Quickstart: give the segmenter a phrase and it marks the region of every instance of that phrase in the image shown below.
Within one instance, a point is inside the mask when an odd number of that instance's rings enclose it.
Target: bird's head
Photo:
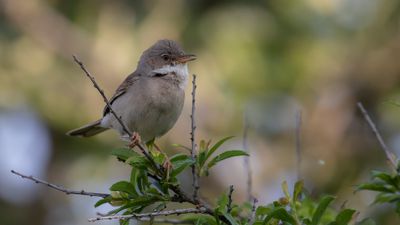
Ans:
[[[152,46],[143,53],[140,59],[138,67],[141,68],[142,72],[147,75],[152,76],[174,74],[178,77],[186,79],[188,75],[187,63],[196,59],[196,56],[192,54],[186,54],[182,48],[177,42],[170,40],[159,40]]]

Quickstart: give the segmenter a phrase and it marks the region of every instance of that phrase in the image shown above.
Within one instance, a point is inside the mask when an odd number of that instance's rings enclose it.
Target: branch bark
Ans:
[[[295,129],[296,147],[296,160],[297,180],[301,180],[302,179],[301,170],[301,161],[302,163],[301,154],[301,132],[302,118],[302,114],[301,110],[298,110],[296,114],[296,124]]]
[[[12,170],[10,172],[22,178],[30,180],[36,183],[42,184],[47,186],[51,188],[64,193],[68,195],[72,194],[75,195],[83,195],[93,197],[99,197],[104,198],[109,196],[110,195],[105,193],[89,192],[83,190],[79,191],[78,191],[67,189],[61,186],[54,184],[48,182],[32,176],[25,175],[16,171]]]
[[[191,138],[191,156],[192,160],[196,161],[197,157],[196,143],[195,134],[196,127],[195,118],[195,107],[196,87],[197,89],[196,80],[196,76],[197,75],[193,74],[192,85],[192,102],[191,117],[190,115],[191,121],[191,134],[190,132]],[[193,179],[192,183],[193,189],[193,199],[198,202],[198,193],[200,188],[199,183],[199,178],[198,173],[196,170],[196,166],[194,163],[191,167],[192,171],[192,175]]]
[[[103,220],[118,220],[122,219],[143,218],[150,218],[158,216],[178,215],[184,214],[195,213],[204,213],[206,209],[189,208],[187,209],[178,209],[165,211],[157,212],[145,213],[141,213],[126,215],[120,215],[110,216],[98,217],[92,218],[87,221],[92,222]]]
[[[375,135],[386,156],[386,157],[389,162],[389,163],[394,171],[397,171],[397,159],[395,155],[391,152],[383,140],[383,139],[378,130],[375,124],[372,120],[367,111],[361,102],[358,102],[357,105],[371,129]]]
[[[251,202],[253,198],[252,191],[252,173],[250,163],[250,157],[244,157],[244,166],[247,173],[247,179],[246,183],[247,193],[247,201]],[[243,150],[246,151],[250,156],[250,151],[248,147],[248,131],[249,127],[248,120],[246,116],[246,114],[244,114],[243,119],[243,144],[242,142]]]

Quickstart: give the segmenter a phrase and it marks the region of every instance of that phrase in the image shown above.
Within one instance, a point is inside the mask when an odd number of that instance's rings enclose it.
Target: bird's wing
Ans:
[[[115,100],[119,97],[123,95],[132,84],[137,81],[140,76],[141,75],[135,72],[131,74],[120,84],[115,93],[109,101],[110,105],[112,105]],[[103,116],[104,116],[110,112],[110,110],[108,106],[106,105],[103,111]]]

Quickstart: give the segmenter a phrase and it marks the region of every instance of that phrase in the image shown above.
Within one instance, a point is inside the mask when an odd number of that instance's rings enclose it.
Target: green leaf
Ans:
[[[172,172],[170,174],[171,177],[175,177],[184,170],[188,167],[194,164],[194,161],[188,155],[182,154],[177,154],[170,158],[173,168]]]
[[[323,197],[318,206],[316,210],[313,215],[311,225],[318,225],[318,224],[324,213],[328,207],[331,202],[336,198],[332,196],[326,196],[324,197]]]
[[[293,194],[293,203],[294,203],[298,200],[299,196],[301,193],[303,189],[303,181],[297,181],[295,184]]]
[[[191,148],[188,147],[180,144],[172,144],[173,147],[183,148],[184,149],[190,152],[191,152]]]
[[[361,184],[357,186],[357,191],[362,190],[367,190],[380,192],[393,193],[396,191],[392,186],[386,185],[384,183],[380,183],[375,182],[371,183],[367,183]]]
[[[130,165],[138,169],[143,170],[147,170],[151,165],[145,157],[138,155],[140,156],[133,156],[128,158],[125,162]]]
[[[256,210],[256,216],[265,216],[271,212],[272,210],[272,208],[271,207],[263,206],[258,206]]]
[[[215,157],[209,162],[207,166],[208,168],[209,169],[215,165],[219,162],[232,157],[241,156],[248,156],[248,153],[245,152],[241,150],[228,150],[230,151],[226,151],[220,154]]]
[[[213,225],[217,225],[215,218],[209,215],[200,214],[196,214],[190,215],[192,214],[188,214],[186,215],[182,215],[182,221],[185,221],[198,222],[198,224],[204,224]]]
[[[112,197],[110,196],[106,197],[102,199],[101,199],[95,203],[94,207],[97,207],[106,203],[109,203],[112,199]]]
[[[197,162],[199,166],[199,168],[202,168],[204,165],[206,161],[206,157],[207,151],[200,151],[198,155],[197,160],[199,162]]]
[[[395,202],[400,200],[400,196],[399,194],[389,193],[379,193],[375,198],[373,204],[382,203],[390,203]]]
[[[119,148],[117,149],[112,150],[111,154],[115,156],[124,161],[128,159],[130,157],[139,156],[141,155],[132,150],[127,148]]]
[[[280,220],[284,222],[288,222],[288,223],[293,225],[297,225],[297,223],[294,217],[287,212],[284,208],[280,207],[276,208],[267,216],[263,222],[263,225],[266,225],[270,220],[275,218],[276,219]]]
[[[282,182],[281,187],[284,194],[287,199],[290,199],[290,194],[289,194],[287,181],[286,180]]]
[[[396,180],[396,177],[393,177],[385,172],[375,170],[370,173],[372,174],[372,178],[379,179],[384,182],[393,186],[396,188],[399,188],[398,184]]]
[[[211,148],[207,153],[205,160],[206,162],[214,152],[225,142],[230,139],[234,137],[235,136],[228,136],[230,137],[226,137],[220,140],[214,145]]]
[[[344,209],[337,215],[335,221],[337,224],[338,225],[346,225],[351,221],[353,216],[356,211],[357,210],[349,209]]]
[[[129,225],[129,221],[130,223],[129,219],[120,219],[119,222],[120,225]]]
[[[118,191],[127,193],[133,196],[137,196],[137,194],[134,187],[130,182],[124,181],[120,181],[114,184],[110,187],[110,191]]]
[[[232,215],[226,212],[222,213],[222,215],[229,221],[230,225],[239,225],[237,221],[234,219]]]

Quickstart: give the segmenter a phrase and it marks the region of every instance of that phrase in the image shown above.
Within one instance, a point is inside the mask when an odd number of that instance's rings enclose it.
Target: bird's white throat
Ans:
[[[153,73],[154,74],[165,74],[172,73],[172,72],[176,74],[180,82],[179,85],[179,87],[183,89],[186,87],[187,83],[187,79],[189,75],[188,68],[187,64],[177,64],[172,66],[170,65],[166,65],[161,68],[152,71]]]

